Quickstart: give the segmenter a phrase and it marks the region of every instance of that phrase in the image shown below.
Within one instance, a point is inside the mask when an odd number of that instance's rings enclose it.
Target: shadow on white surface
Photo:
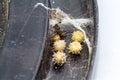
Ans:
[[[119,10],[120,6],[120,0],[96,0],[98,1],[99,15],[99,33],[98,42],[96,58],[93,72],[92,77],[92,79],[90,80],[120,80],[120,8]]]

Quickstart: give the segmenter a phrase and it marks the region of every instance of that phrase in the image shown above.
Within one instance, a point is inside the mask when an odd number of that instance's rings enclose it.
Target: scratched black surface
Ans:
[[[52,4],[53,0],[10,0],[9,15],[9,21],[7,33],[5,37],[4,43],[2,47],[1,49],[0,47],[0,80],[34,80],[35,75],[37,71],[39,64],[41,64],[36,79],[37,80],[83,80],[87,79],[87,76],[85,76],[85,72],[89,71],[91,71],[86,69],[89,68],[87,60],[88,60],[88,51],[84,42],[83,45],[84,48],[81,55],[77,56],[74,56],[67,53],[68,52],[66,49],[67,56],[68,54],[67,63],[62,67],[58,67],[58,69],[55,69],[55,67],[51,61],[53,52],[52,51],[50,45],[51,45],[50,40],[50,35],[48,34],[43,56],[41,59],[42,55],[42,51],[41,51],[44,47],[44,42],[43,37],[44,39],[47,32],[46,30],[48,15],[47,17],[47,12],[44,8],[40,7],[34,8],[34,5],[39,2],[43,2],[46,6],[48,1],[49,3],[49,7],[50,7],[54,8],[59,7],[65,12],[76,18],[84,18],[93,17],[95,22],[95,26],[91,28],[92,27],[90,27],[86,29],[88,34],[90,33],[90,38],[92,35],[91,42],[92,42],[94,47],[92,48],[94,49],[93,53],[95,54],[96,39],[97,37],[97,21],[96,21],[98,16],[96,14],[96,6],[92,4],[94,0],[54,0],[56,4]],[[69,37],[66,38],[68,44],[71,41],[69,40],[71,36],[70,34],[65,34]],[[42,58],[42,63],[38,62],[39,60],[40,62]],[[94,58],[95,55],[90,56]],[[94,8],[91,7],[94,6]]]
[[[60,6],[60,10],[61,9],[75,18],[82,18],[80,17],[85,18],[86,17],[87,19],[88,15],[88,11],[87,6],[88,8],[87,4],[88,6],[88,0],[73,0],[75,1],[71,0],[50,0],[51,4],[52,9],[53,8],[57,8],[58,7],[59,8]]]
[[[8,0],[0,0],[0,47],[1,49],[2,45],[4,39],[7,26],[8,18]]]
[[[67,56],[67,60],[65,64],[61,67],[53,64],[55,63],[52,62],[52,56],[54,52],[53,50],[52,41],[50,39],[51,35],[49,33],[49,36],[47,38],[46,46],[45,48],[43,57],[42,62],[39,69],[38,74],[36,77],[36,80],[85,80],[89,79],[88,76],[88,72],[90,71],[91,67],[91,61],[95,60],[93,59],[95,55],[96,40],[97,36],[97,28],[96,17],[96,12],[94,12],[96,7],[93,5],[94,1],[94,0],[61,0],[50,0],[50,5],[52,8],[56,8],[58,7],[75,18],[93,18],[94,24],[96,25],[92,26],[86,26],[88,27],[83,29],[86,31],[88,37],[89,37],[92,44],[93,51],[91,56],[90,54],[89,56],[88,48],[86,44],[87,43],[82,43],[83,47],[83,49],[80,55],[77,55],[77,56],[69,54],[68,49],[66,48],[65,52]],[[71,41],[71,35],[74,30],[75,29],[71,30],[69,28],[69,32],[66,28],[67,31],[65,31],[66,38],[65,39],[67,43],[67,47]],[[49,32],[51,32],[51,28],[49,26]],[[66,26],[73,26],[71,25],[63,25]]]
[[[36,73],[38,65],[39,65],[42,54],[42,52],[44,45],[44,41],[46,37],[47,29],[47,20],[48,22],[47,12],[44,8],[39,6],[35,8],[34,9],[34,5],[38,2],[41,2],[47,5],[47,4],[45,0],[10,0],[9,13],[8,29],[7,32],[4,43],[1,50],[0,55],[0,80],[34,80],[34,77]]]

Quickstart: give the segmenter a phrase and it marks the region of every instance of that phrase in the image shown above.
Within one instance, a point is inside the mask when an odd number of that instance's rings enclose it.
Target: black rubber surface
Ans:
[[[77,55],[77,56],[69,54],[69,53],[68,49],[66,48],[65,52],[67,56],[67,60],[65,64],[61,67],[58,66],[53,64],[52,58],[53,52],[54,54],[53,48],[53,44],[51,40],[49,39],[53,36],[50,34],[51,30],[52,32],[51,27],[49,27],[49,34],[47,38],[46,46],[45,48],[43,57],[42,62],[39,69],[38,74],[36,78],[36,80],[85,80],[89,79],[88,76],[89,72],[93,65],[90,63],[93,62],[95,55],[96,46],[97,36],[97,19],[96,4],[95,5],[94,0],[61,0],[50,0],[50,4],[51,8],[55,8],[59,7],[62,10],[70,15],[75,18],[89,18],[93,19],[94,23],[94,26],[88,26],[85,28],[83,29],[86,31],[87,35],[90,39],[90,41],[92,45],[93,50],[91,55],[89,54],[87,45],[85,44],[87,43],[82,43],[83,47],[83,49],[80,55]],[[65,33],[66,37],[65,39],[67,43],[67,48],[71,41],[71,35],[74,30],[66,29]],[[64,26],[69,26],[69,27],[73,25],[63,25]]]
[[[0,55],[0,80],[33,80],[35,76],[42,57],[43,50],[45,41],[46,40],[48,20],[48,13],[43,7],[39,6],[35,8],[34,6],[37,2],[41,2],[47,5],[47,2],[44,0],[10,0],[9,13],[8,27],[7,32],[4,43],[1,50]]]
[[[88,4],[88,2],[89,0],[75,0],[73,1],[73,0],[50,0],[51,3],[51,6],[52,8],[57,8],[57,7],[59,8],[65,12],[76,18],[81,18],[82,17],[82,18],[85,18],[85,17],[88,18],[88,8],[87,7],[88,7],[88,5],[91,5],[91,4]],[[90,0],[91,1],[91,0]],[[54,2],[54,3],[53,3]]]
[[[96,46],[97,38],[98,20],[97,22],[98,17],[97,13],[96,0],[10,0],[9,7],[9,11],[8,26],[6,26],[7,24],[7,7],[2,2],[7,3],[6,0],[1,0],[0,3],[0,12],[2,15],[0,14],[0,24],[1,22],[0,26],[0,80],[84,80],[89,79],[88,74],[92,72],[92,66],[94,66],[90,63],[93,62],[95,55]],[[65,12],[71,15],[72,17],[77,18],[92,18],[94,21],[94,26],[89,26],[85,28],[84,29],[89,37],[93,47],[93,50],[92,55],[89,55],[88,50],[86,43],[82,43],[84,49],[82,50],[82,54],[77,56],[71,55],[68,52],[68,50],[64,51],[67,53],[67,61],[65,65],[61,67],[59,67],[55,65],[53,65],[52,59],[53,49],[51,39],[50,41],[51,36],[50,34],[46,34],[50,32],[51,29],[50,26],[48,31],[48,11],[42,7],[41,6],[35,7],[34,8],[35,4],[40,2],[52,8],[56,8],[58,7]],[[67,47],[71,40],[71,32],[73,32],[74,31],[69,31],[64,34],[67,36],[65,39],[67,42]],[[63,25],[66,26],[72,26],[70,25]],[[6,27],[7,29],[8,27],[7,32],[6,31]],[[6,37],[5,35],[6,32]]]

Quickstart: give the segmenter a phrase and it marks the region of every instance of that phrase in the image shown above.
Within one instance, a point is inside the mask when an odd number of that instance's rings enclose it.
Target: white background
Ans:
[[[98,43],[97,56],[95,62],[94,70],[93,71],[92,80],[120,80],[120,0],[96,0],[98,1],[99,13],[99,32]]]

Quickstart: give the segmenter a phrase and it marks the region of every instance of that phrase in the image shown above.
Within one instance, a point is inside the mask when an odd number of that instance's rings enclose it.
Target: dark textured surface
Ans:
[[[93,69],[94,63],[95,58],[97,53],[96,52],[97,47],[98,33],[99,28],[98,23],[99,25],[98,17],[99,19],[99,14],[98,9],[99,9],[97,4],[97,0],[93,0],[92,2],[93,8],[93,12],[91,13],[95,16],[93,16],[94,20],[94,27],[95,25],[94,30],[94,37],[93,41],[94,41],[93,45],[93,49],[92,54],[90,58],[91,58],[90,62],[90,66],[89,67],[87,79],[90,80],[92,80],[91,77]],[[90,13],[90,15],[91,15],[91,14]]]
[[[38,2],[41,2],[45,4],[46,4],[45,0],[10,0],[9,15],[8,29],[7,32],[3,46],[0,53],[0,80],[33,80],[39,65],[43,51],[45,39],[46,38],[47,28],[48,19],[47,14],[48,13],[43,7],[39,6],[35,8],[34,9],[34,5]]]
[[[2,47],[3,39],[4,41],[5,33],[7,28],[8,16],[8,0],[0,0],[0,48]]]
[[[38,77],[37,75],[36,80],[84,80],[88,79],[89,80],[88,74],[89,72],[89,76],[93,65],[93,61],[95,56],[96,45],[97,39],[97,21],[97,9],[96,5],[97,5],[94,0],[74,0],[76,1],[70,0],[50,0],[50,6],[53,8],[59,7],[61,9],[65,12],[71,15],[75,18],[93,18],[94,24],[94,26],[86,26],[88,27],[83,29],[86,31],[87,35],[90,39],[90,41],[92,44],[93,52],[92,50],[92,55],[89,55],[87,45],[86,47],[86,43],[82,43],[83,47],[83,49],[81,53],[81,55],[75,56],[68,53],[68,50],[65,50],[67,57],[67,62],[61,67],[59,67],[53,64],[52,60],[53,50],[52,46],[52,42],[50,42],[50,37],[48,37],[48,42],[47,40],[46,46],[44,51],[44,55],[40,67],[38,74]],[[65,39],[67,43],[67,47],[71,40],[71,33],[70,29],[65,33],[67,37]],[[52,3],[53,1],[55,2],[54,4]],[[67,26],[69,25],[65,25],[63,26]],[[57,69],[55,68],[56,66],[57,68]],[[49,30],[50,31],[51,27]],[[51,36],[50,34],[49,36]]]
[[[74,17],[76,18],[85,17],[83,18],[88,17],[88,8],[87,10],[88,2],[90,0],[76,0],[72,1],[74,0],[50,0],[51,4],[51,7],[54,8],[60,7],[60,9],[67,13],[68,14],[69,14]],[[53,5],[53,1],[55,2]]]
[[[67,48],[66,48],[65,52],[67,56],[67,60],[65,64],[61,67],[60,67],[56,65],[55,66],[53,62],[52,61],[53,49],[52,46],[46,54],[44,52],[44,55],[43,62],[42,62],[40,71],[38,79],[35,80],[44,80],[42,79],[49,80],[81,80],[85,78],[87,69],[88,67],[88,62],[89,56],[88,49],[85,43],[82,43],[83,47],[83,49],[81,53],[81,55],[75,55],[77,56],[68,53],[68,52]],[[65,39],[67,43],[67,47],[69,45],[68,44],[71,42],[71,33],[67,33],[66,35],[67,37]]]
[[[38,73],[36,77],[36,80],[44,80],[42,79],[51,80],[84,80],[88,78],[89,80],[88,73],[89,71],[89,77],[92,70],[93,62],[95,55],[96,46],[97,38],[97,27],[98,29],[97,23],[98,25],[97,17],[98,17],[97,13],[96,0],[54,0],[56,4],[52,4],[53,0],[10,0],[9,17],[8,28],[5,40],[4,39],[5,31],[6,33],[7,19],[8,12],[7,10],[8,5],[6,1],[9,1],[7,0],[0,0],[0,28],[3,30],[0,30],[0,46],[2,45],[3,41],[4,40],[4,44],[3,44],[2,48],[0,48],[0,80],[34,80],[38,67],[39,65],[40,67]],[[94,22],[94,26],[86,28],[84,28],[90,38],[90,40],[93,46],[93,50],[92,55],[88,55],[88,49],[85,43],[82,43],[84,49],[82,50],[82,54],[77,56],[71,55],[69,54],[67,50],[65,52],[67,53],[68,59],[67,57],[67,62],[63,67],[59,67],[55,70],[56,65],[53,65],[53,62],[51,61],[53,52],[52,49],[50,39],[50,34],[47,35],[47,41],[46,39],[45,49],[44,46],[44,41],[46,37],[47,31],[47,24],[48,26],[47,18],[48,20],[47,11],[42,7],[40,7],[34,8],[34,5],[39,2],[43,2],[46,6],[48,2],[50,7],[54,8],[58,7],[75,18],[93,18]],[[70,42],[71,32],[67,32],[66,35],[67,35],[66,40],[68,44]],[[42,52],[42,51],[44,47],[44,52]],[[90,59],[90,61],[87,60]],[[42,56],[43,53],[43,58]],[[42,63],[41,61],[42,58]]]

